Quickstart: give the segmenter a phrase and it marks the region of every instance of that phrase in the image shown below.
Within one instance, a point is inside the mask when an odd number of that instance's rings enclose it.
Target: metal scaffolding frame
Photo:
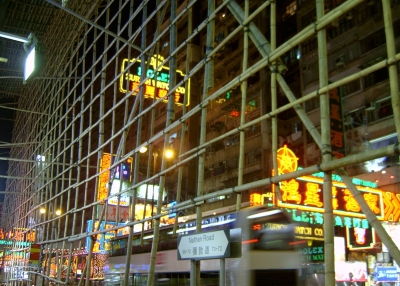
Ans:
[[[3,207],[2,226],[7,232],[22,228],[25,237],[12,237],[10,268],[6,278],[10,285],[19,285],[14,273],[21,267],[37,279],[43,279],[45,284],[67,285],[70,281],[71,262],[74,251],[81,249],[87,238],[88,262],[94,260],[93,249],[96,235],[127,227],[129,231],[128,249],[132,249],[132,240],[135,225],[142,224],[142,240],[145,222],[154,222],[152,247],[148,285],[153,285],[161,216],[173,210],[162,206],[163,193],[159,192],[155,214],[150,218],[144,216],[135,220],[135,206],[137,202],[137,191],[140,186],[157,180],[161,191],[171,171],[177,171],[177,202],[173,211],[196,209],[197,231],[201,231],[202,207],[205,200],[223,195],[233,194],[237,196],[236,210],[241,208],[241,193],[251,188],[275,184],[282,181],[321,171],[325,172],[324,184],[325,258],[325,285],[335,285],[333,242],[333,215],[331,195],[332,172],[339,174],[348,187],[394,259],[400,264],[400,252],[346,173],[344,166],[400,153],[399,144],[333,160],[331,149],[328,91],[383,68],[388,67],[394,122],[400,140],[400,113],[397,63],[400,57],[396,52],[391,14],[390,0],[382,0],[387,49],[387,58],[361,71],[349,75],[333,83],[328,82],[326,26],[365,1],[359,0],[347,1],[325,14],[323,0],[316,0],[317,20],[278,47],[276,39],[276,1],[259,2],[259,8],[249,11],[249,0],[242,7],[233,0],[209,1],[206,19],[200,23],[194,22],[193,9],[198,1],[143,1],[139,4],[128,1],[71,1],[65,5],[46,0],[58,9],[44,40],[46,46],[50,48],[42,78],[23,87],[19,102],[12,143],[5,200]],[[323,154],[323,163],[284,175],[268,177],[249,183],[243,182],[245,140],[243,130],[266,120],[272,127],[272,148],[273,168],[277,171],[278,127],[277,115],[293,108]],[[234,187],[203,194],[205,152],[208,145],[240,133],[238,179]],[[285,68],[280,58],[292,48],[314,36],[318,39],[319,89],[299,98],[295,96],[284,79]],[[152,75],[141,73],[139,87],[125,86],[126,93],[120,93],[121,80],[135,62],[140,61],[141,70],[147,69],[146,63],[153,54],[160,54],[162,42],[168,39],[169,54],[156,61],[157,70],[169,65],[169,80],[168,103],[161,99],[145,100],[144,87]],[[237,85],[241,86],[241,111],[240,126],[211,140],[206,141],[206,127],[208,120],[207,105]],[[129,222],[107,230],[97,226],[86,229],[87,220],[107,221],[107,199],[116,195],[110,193],[116,168],[132,158],[132,185],[117,194],[130,196]],[[236,34],[243,35],[242,72],[218,89],[214,89],[214,56]],[[250,122],[245,122],[247,79],[264,68],[270,70],[271,110]],[[27,247],[21,243],[30,232],[35,232],[35,243],[41,244],[41,255],[55,253],[58,265],[67,265],[65,277],[59,272],[51,277],[51,264],[44,265],[41,271],[28,267],[20,255]],[[175,163],[168,166],[165,156],[159,156],[161,163],[157,169],[157,156],[151,157],[159,143],[165,151],[169,146],[171,132],[186,129],[190,119],[197,124],[200,119],[198,143],[192,148],[185,148],[186,132],[182,132]],[[237,21],[237,27],[218,44],[214,43],[217,14],[226,8]],[[197,184],[194,198],[181,200],[183,168],[197,160]],[[303,103],[316,97],[320,99],[321,121],[321,135],[302,108]],[[199,96],[188,105],[176,106],[174,93],[179,86],[189,90],[189,80]],[[190,62],[193,39],[205,35],[205,56],[197,63]],[[269,7],[270,14],[270,40],[266,38],[253,20]],[[186,76],[179,83],[176,77],[177,57],[186,54]],[[156,108],[166,104],[165,126],[156,132]],[[248,65],[248,48],[253,43],[263,57],[252,65]],[[109,174],[107,195],[98,200],[101,174]],[[198,274],[191,276],[191,285],[199,285],[200,264],[192,261],[192,270]],[[289,104],[279,107],[276,99],[278,86],[288,98]],[[188,34],[178,42],[178,23],[187,22]],[[113,154],[114,158],[107,169],[102,168],[101,159],[105,153]],[[78,285],[88,285],[92,269],[87,266]],[[131,250],[126,256],[125,285],[129,285]],[[120,67],[123,58],[134,59],[123,71]],[[140,172],[140,160],[145,160],[146,172]],[[117,206],[116,221],[120,221],[121,211]],[[147,154],[140,153],[141,147],[147,147]],[[56,214],[56,209],[62,209],[61,215]],[[43,207],[47,213],[40,213]]]

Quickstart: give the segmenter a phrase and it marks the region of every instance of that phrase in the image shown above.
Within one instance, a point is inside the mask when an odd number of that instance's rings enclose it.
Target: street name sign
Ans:
[[[224,229],[216,231],[208,232],[204,232],[190,235],[180,236],[178,238],[178,260],[195,260],[210,259],[225,258],[230,257],[230,247],[229,243],[230,237],[230,233],[229,229]]]

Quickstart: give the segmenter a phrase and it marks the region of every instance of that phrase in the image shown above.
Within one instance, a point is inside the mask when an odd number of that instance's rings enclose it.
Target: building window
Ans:
[[[224,38],[224,31],[221,31],[220,33],[215,36],[215,43],[219,44]]]
[[[320,107],[320,99],[318,96],[311,99],[306,102],[305,103],[305,111],[307,112],[321,108]]]
[[[349,14],[347,17],[340,20],[339,20],[335,26],[331,26],[331,27],[328,31],[329,38],[332,39],[333,39],[342,34],[343,34],[354,27],[356,22],[354,17]]]
[[[341,87],[343,97],[351,94],[361,90],[361,84],[359,79],[357,79],[353,81],[346,84]]]
[[[297,63],[300,57],[299,55],[299,51],[298,47],[295,47],[292,49],[287,53],[283,56],[283,61],[287,64],[289,65]]]
[[[301,18],[301,29],[303,29],[311,24],[316,21],[316,13],[315,9],[314,9],[310,11]]]
[[[258,135],[261,133],[261,129],[260,124],[255,124],[248,128],[245,132],[245,139],[248,139]]]
[[[391,97],[388,97],[382,100],[378,100],[377,102],[371,103],[368,107],[368,114],[369,122],[372,122],[387,118],[387,117],[391,117],[393,114],[393,110],[391,101]]]
[[[377,1],[369,0],[367,5],[363,5],[359,6],[361,7],[357,12],[357,17],[358,23],[361,23],[367,20],[377,14],[382,12],[382,5],[379,3],[374,3],[379,1]]]
[[[383,81],[388,79],[388,71],[386,67],[372,73],[368,75],[363,78],[364,82],[364,88],[367,88],[376,84]]]
[[[245,165],[251,165],[249,164],[259,163],[261,160],[261,149],[257,149],[246,153],[245,156]]]
[[[240,139],[238,134],[234,135],[230,137],[229,136],[226,140],[226,146],[233,146],[239,144]]]
[[[302,55],[305,55],[311,52],[316,50],[318,46],[316,37],[314,38],[309,41],[302,44],[302,49],[301,47],[302,53]]]
[[[372,34],[366,38],[360,41],[361,53],[362,55],[366,53],[368,53],[372,50],[381,46],[385,45],[386,43],[385,33],[383,29]]]
[[[238,168],[238,158],[237,156],[232,158],[231,158],[227,160],[226,161],[226,165],[227,171],[231,171],[234,170]]]
[[[285,10],[282,15],[282,21],[284,21],[291,17],[295,15],[297,8],[297,6],[296,1],[293,1],[293,2],[286,6],[285,9]]]

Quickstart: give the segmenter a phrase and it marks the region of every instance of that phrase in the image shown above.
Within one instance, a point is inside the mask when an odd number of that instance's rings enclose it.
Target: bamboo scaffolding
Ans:
[[[179,13],[176,1],[158,1],[150,14],[146,13],[151,1],[144,1],[135,7],[133,1],[119,1],[118,5],[112,7],[112,0],[100,5],[101,0],[77,3],[66,8],[50,0],[46,0],[58,8],[70,20],[57,19],[51,33],[70,39],[61,55],[52,55],[49,74],[58,76],[43,78],[24,91],[15,122],[17,128],[12,143],[3,145],[12,147],[6,194],[3,222],[6,229],[27,228],[26,232],[37,230],[36,242],[47,248],[50,256],[54,251],[68,249],[68,255],[53,254],[58,266],[67,265],[66,276],[60,272],[53,275],[50,263],[37,275],[48,285],[52,282],[62,286],[71,282],[73,250],[77,247],[81,249],[85,240],[90,241],[87,246],[88,261],[78,285],[88,285],[93,273],[89,263],[95,259],[92,237],[129,227],[124,284],[129,285],[132,242],[136,225],[141,224],[140,238],[143,244],[144,223],[154,221],[152,248],[148,285],[154,285],[155,267],[160,230],[160,218],[168,213],[195,209],[197,232],[201,231],[202,209],[204,202],[217,196],[236,195],[236,210],[240,210],[242,193],[253,188],[270,186],[286,180],[322,171],[326,174],[324,179],[326,285],[334,285],[333,242],[333,214],[330,195],[332,171],[340,175],[395,260],[399,262],[400,252],[369,208],[345,171],[346,166],[400,153],[398,144],[333,160],[331,155],[330,144],[328,94],[330,90],[366,76],[382,68],[388,67],[390,88],[395,127],[398,135],[400,123],[398,76],[397,63],[400,59],[400,54],[396,54],[390,0],[382,0],[385,27],[387,58],[363,70],[352,73],[333,83],[328,83],[326,36],[326,26],[363,2],[359,0],[346,2],[324,15],[324,0],[316,0],[317,20],[277,48],[276,41],[277,1],[264,1],[249,13],[251,1],[245,0],[244,10],[234,1],[224,1],[216,7],[214,1],[208,2],[206,19],[193,28],[192,9],[197,2],[193,0],[185,2]],[[293,108],[323,154],[322,164],[279,176],[268,175],[250,183],[244,183],[245,129],[265,121],[270,125],[272,166],[277,175],[276,152],[278,148],[278,115]],[[140,59],[142,71],[149,67],[144,64],[153,53],[160,54],[160,41],[169,37],[169,54],[157,63],[156,72],[169,65],[170,86],[165,127],[161,131],[155,113],[163,99],[144,100],[143,89],[149,77],[143,73],[140,79],[140,91],[133,97],[134,91],[126,84],[127,93],[121,94],[118,89],[120,79]],[[318,37],[319,88],[297,99],[282,76],[287,70],[280,57],[314,35]],[[206,185],[204,172],[206,148],[212,144],[236,134],[240,136],[237,185],[210,193],[202,192]],[[207,121],[212,119],[207,111],[208,105],[237,85],[241,86],[241,115],[239,127],[207,140]],[[177,204],[172,208],[162,206],[162,191],[158,195],[156,214],[146,218],[147,194],[142,218],[134,222],[137,200],[137,188],[159,179],[159,189],[165,188],[167,173],[178,169]],[[107,205],[97,200],[100,175],[110,171],[107,198],[129,195],[131,199],[130,219],[126,224],[104,229],[99,226],[86,230],[86,220],[108,222]],[[214,56],[235,37],[243,35],[242,68],[240,74],[213,92]],[[247,79],[265,68],[271,72],[271,109],[257,118],[246,122]],[[177,87],[188,89],[189,79],[203,82],[200,100],[194,105],[181,107],[182,114],[176,121],[173,95]],[[168,147],[170,135],[178,129],[183,130],[176,163],[167,168],[166,158],[162,158],[161,170],[156,173],[156,157],[151,157],[157,143],[163,142],[163,149]],[[129,158],[133,158],[133,185],[110,194],[114,169]],[[237,26],[218,44],[214,44],[217,14],[227,7],[236,19]],[[192,164],[198,159],[196,194],[194,198],[182,197],[182,181],[186,164]],[[318,97],[321,107],[321,135],[300,105]],[[200,137],[195,147],[184,146],[186,123],[200,116]],[[206,56],[196,64],[190,63],[192,41],[202,33],[206,35]],[[266,40],[255,20],[270,5],[270,40]],[[186,76],[178,83],[175,77],[176,58],[186,51]],[[145,179],[139,178],[139,149],[144,146],[148,147],[147,162]],[[39,214],[39,209],[45,206],[55,208],[60,205],[67,205],[64,213],[58,217]],[[17,254],[25,249],[14,240],[12,247],[12,267],[24,267]],[[249,47],[253,43],[263,58],[248,68]],[[192,261],[191,285],[200,285],[200,264]],[[188,19],[188,34],[178,44],[177,24]],[[101,170],[99,161],[105,153],[115,154],[115,159],[106,170]],[[278,107],[277,98],[278,85],[289,100],[288,104]],[[124,55],[133,60],[123,71],[118,68]],[[129,4],[129,22],[120,23]],[[46,161],[41,163],[33,159],[37,155],[46,155]],[[121,210],[117,205],[116,222],[121,219]],[[142,131],[146,119],[152,121],[147,124],[148,133]],[[55,39],[51,39],[51,47],[60,45]],[[133,24],[138,18],[142,14],[138,28]],[[18,283],[9,275],[10,285]],[[263,161],[271,154],[264,152]],[[111,30],[116,23],[118,30]],[[154,31],[153,40],[148,40]],[[225,283],[221,276],[220,285]],[[171,16],[165,19],[170,10]],[[88,41],[89,34],[93,41]]]

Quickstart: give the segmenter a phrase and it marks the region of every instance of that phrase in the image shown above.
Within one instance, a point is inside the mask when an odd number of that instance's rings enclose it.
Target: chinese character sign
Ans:
[[[336,88],[329,91],[330,120],[331,136],[331,143],[332,153],[334,157],[339,158],[344,157],[344,131],[342,109],[342,102],[339,88]]]
[[[162,98],[167,102],[168,100],[167,95],[170,89],[169,74],[169,67],[164,66],[160,67],[160,64],[165,60],[161,55],[150,57],[149,69],[142,71],[141,62],[139,59],[123,59],[121,66],[121,74],[119,86],[120,91],[124,93],[128,92],[132,92],[133,95],[137,95],[140,90],[140,85],[142,76],[147,79],[142,85],[144,97],[147,98],[153,98],[158,99]],[[170,96],[173,96],[177,105],[183,105],[185,102],[185,96],[187,97],[186,101],[186,105],[189,105],[190,93],[190,79],[187,80],[187,90],[184,85],[178,86]],[[176,69],[176,84],[179,84],[186,76],[180,71]]]
[[[110,180],[110,167],[114,162],[115,156],[108,153],[104,153],[100,161],[100,173],[98,183],[98,188],[97,201],[104,201],[108,196],[108,188],[110,188],[110,195],[123,191],[129,187],[129,184],[132,166],[132,158],[129,158],[124,162],[119,165],[115,168],[113,173],[114,177],[111,185],[109,184]],[[119,197],[120,205],[129,205],[129,198],[127,193]],[[118,197],[113,197],[109,199],[109,204],[118,204]],[[119,187],[122,185],[122,188]]]
[[[109,168],[111,165],[111,154],[105,153],[104,153],[101,159],[100,164],[100,174],[98,184],[98,188],[97,201],[101,201],[107,198],[107,186],[109,179],[109,175],[110,173]]]
[[[305,176],[281,182],[279,184],[282,197],[282,201],[278,201],[278,206],[287,207],[315,211],[323,211],[324,204],[323,201],[323,179],[315,176]],[[332,203],[335,214],[346,215],[352,215],[360,217],[365,217],[358,203],[344,183],[333,180],[332,191]],[[364,199],[372,211],[376,214],[379,219],[383,219],[384,215],[383,198],[383,194],[381,190],[357,185],[357,189],[361,192]],[[297,162],[298,158],[290,149],[285,146],[277,151],[278,173],[283,174],[296,171],[298,167]],[[273,185],[273,191],[275,191]]]

